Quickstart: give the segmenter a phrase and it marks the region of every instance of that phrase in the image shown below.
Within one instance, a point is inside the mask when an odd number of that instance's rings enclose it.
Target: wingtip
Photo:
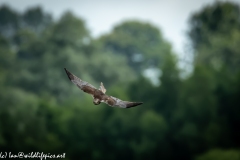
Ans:
[[[64,69],[69,79],[70,80],[71,80],[71,76],[70,78],[71,73],[65,68]]]
[[[135,107],[139,105],[143,104],[143,102],[135,102],[133,103],[126,107],[126,108],[130,108]]]

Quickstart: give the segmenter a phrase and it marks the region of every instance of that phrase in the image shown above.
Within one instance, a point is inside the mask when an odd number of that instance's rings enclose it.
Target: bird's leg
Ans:
[[[106,91],[105,86],[104,88],[102,81],[100,84],[100,86],[99,90],[101,90],[105,95]]]

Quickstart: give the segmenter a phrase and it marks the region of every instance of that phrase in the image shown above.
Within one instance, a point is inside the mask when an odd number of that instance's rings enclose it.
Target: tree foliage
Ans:
[[[178,67],[176,55],[172,52],[170,43],[164,39],[160,30],[151,24],[138,21],[126,21],[119,24],[109,33],[97,38],[92,37],[84,21],[70,12],[65,12],[59,20],[53,21],[50,14],[45,12],[39,7],[33,7],[21,14],[6,6],[0,7],[0,145],[1,151],[20,152],[29,152],[66,153],[67,159],[152,159],[193,159],[200,160],[217,159],[221,160],[230,159],[239,159],[240,137],[240,116],[240,94],[240,51],[238,45],[240,41],[239,14],[239,6],[229,2],[217,2],[203,8],[191,16],[189,36],[194,50],[194,56],[193,71],[186,77],[180,78],[181,71]],[[102,81],[107,89],[107,94],[129,101],[144,101],[143,105],[129,109],[111,108],[102,103],[98,106],[93,105],[91,96],[84,94],[70,82],[63,70],[65,67],[82,79],[98,87]],[[159,85],[152,84],[150,79],[143,76],[143,72],[151,67],[160,70]]]

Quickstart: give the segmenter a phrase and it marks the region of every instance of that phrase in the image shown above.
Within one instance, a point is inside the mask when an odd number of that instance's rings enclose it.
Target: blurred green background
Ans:
[[[178,159],[191,160],[240,160],[240,6],[230,2],[215,2],[192,14],[189,19],[187,36],[190,42],[191,51],[185,54],[193,59],[183,68],[179,68],[179,60],[172,50],[171,43],[164,39],[160,30],[152,24],[139,21],[125,21],[115,26],[112,31],[97,38],[91,37],[90,31],[86,26],[84,21],[70,12],[66,12],[57,20],[53,20],[52,15],[46,12],[40,7],[32,7],[21,13],[5,5],[0,6],[0,151],[10,151],[16,153],[20,151],[27,153],[36,151],[48,153],[66,153],[66,159],[72,160],[79,159],[107,160],[118,159],[136,159],[140,160],[151,159],[174,160]],[[93,105],[91,96],[87,95],[81,91],[69,81],[63,69],[65,67],[81,78],[97,87],[103,82],[109,94],[124,100],[143,101],[143,105],[129,109],[111,108],[104,104]],[[150,78],[143,75],[147,71],[156,76],[160,75],[157,81],[152,82]]]

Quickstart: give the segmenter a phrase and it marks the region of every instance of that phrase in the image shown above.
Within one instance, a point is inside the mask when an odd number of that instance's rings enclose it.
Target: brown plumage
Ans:
[[[101,104],[99,103],[103,102],[113,107],[128,108],[134,107],[142,104],[142,102],[133,102],[123,101],[117,98],[110,96],[109,96],[105,94],[106,90],[103,85],[102,82],[99,89],[96,89],[95,87],[88,83],[84,81],[83,81],[79,78],[71,73],[65,68],[64,68],[67,74],[69,79],[82,90],[87,93],[92,95],[93,99],[93,103],[96,105]]]

